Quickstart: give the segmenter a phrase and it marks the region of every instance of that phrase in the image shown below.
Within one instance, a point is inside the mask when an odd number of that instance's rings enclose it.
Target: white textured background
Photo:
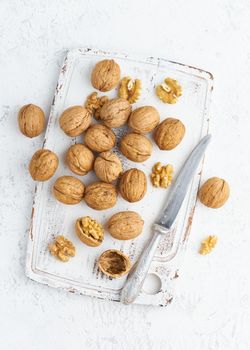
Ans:
[[[193,0],[116,1],[44,0],[0,0],[0,151],[1,155],[0,172],[1,189],[0,194],[0,348],[4,350],[27,349],[80,349],[125,350],[129,349],[200,350],[250,350],[250,240],[249,185],[250,117],[249,109],[250,97],[250,0],[197,1]],[[226,178],[230,182],[232,194],[227,206],[215,211],[207,209],[198,204],[187,255],[176,288],[176,298],[168,308],[129,306],[69,294],[35,283],[24,276],[24,267],[26,240],[29,224],[34,184],[27,173],[27,163],[34,151],[41,146],[43,136],[31,140],[21,135],[17,128],[16,113],[21,105],[32,102],[42,106],[48,114],[65,49],[88,46],[110,50],[163,57],[204,68],[214,73],[215,81],[212,109],[212,124],[213,142],[207,154],[204,177],[215,175]],[[219,235],[219,244],[211,255],[202,258],[197,252],[200,240],[207,234]]]

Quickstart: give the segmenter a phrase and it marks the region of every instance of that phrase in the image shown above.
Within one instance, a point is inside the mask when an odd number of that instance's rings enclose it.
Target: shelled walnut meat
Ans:
[[[66,157],[66,161],[71,171],[78,175],[82,176],[87,174],[90,170],[92,170],[94,162],[94,156],[91,150],[88,149],[85,145],[81,144],[74,144],[68,149]]]
[[[114,147],[116,139],[116,137],[113,131],[109,128],[103,125],[95,124],[90,127],[86,132],[84,137],[84,141],[87,147],[88,147],[93,151],[98,152],[102,152],[107,151]]]
[[[116,204],[117,198],[117,192],[115,186],[112,186],[114,185],[103,182],[96,182],[91,184],[86,187],[85,195],[84,199],[87,205],[93,209],[98,210],[104,210],[112,207]]]
[[[144,172],[138,169],[134,168],[132,168],[123,173],[120,180],[119,185],[119,191],[122,197],[129,202],[136,202],[140,200],[145,196],[147,189],[147,180],[145,175]]]
[[[226,202],[228,199],[230,195],[230,189],[228,183],[224,180],[220,178],[216,177],[211,177],[213,178],[208,179],[201,187],[198,193],[198,196],[201,202],[206,206],[212,208],[219,208],[223,206]]]
[[[121,162],[119,158],[115,153],[108,151],[99,154],[95,161],[94,165],[94,169],[96,174],[99,179],[105,182],[110,183],[114,181],[119,177],[122,172],[122,166]]]
[[[121,240],[127,240],[135,238],[142,232],[142,227],[143,229],[144,222],[139,214],[133,211],[122,211],[124,212],[119,212],[113,215],[108,221],[106,225],[107,231],[115,238]]]
[[[122,277],[124,275],[128,273],[131,267],[131,262],[128,256],[127,256],[119,250],[112,249],[106,251],[102,253],[98,260],[98,266],[101,271],[108,276],[114,278]]]
[[[85,107],[79,106],[72,106],[65,110],[62,114],[59,119],[59,123],[61,128],[65,133],[67,135],[71,137],[75,137],[78,136],[84,132],[89,126],[91,122],[91,115]]]
[[[101,224],[96,221],[88,216],[84,217],[82,217],[77,219],[75,226],[76,233],[80,240],[87,245],[93,247],[99,246],[102,242],[104,237],[104,232]]]
[[[171,150],[178,146],[182,140],[185,134],[185,127],[183,123],[179,120],[174,118],[167,118],[161,122],[155,130],[153,136],[156,143],[161,150]]]
[[[106,59],[97,63],[94,68],[91,75],[91,82],[94,88],[103,92],[109,91],[110,90],[114,88],[118,83],[120,79],[120,68],[118,64],[113,60]]]
[[[143,135],[135,133],[130,133],[123,136],[120,142],[120,150],[123,154],[126,157],[132,161],[137,162],[143,162],[145,161],[151,156],[152,152],[152,144],[150,140],[146,137]]]
[[[107,96],[103,96],[99,97],[98,96],[97,92],[94,92],[88,96],[86,101],[85,103],[85,107],[89,112],[89,113],[97,119],[99,119],[100,115],[100,111],[102,107],[105,103],[109,101],[109,99]]]
[[[104,104],[100,111],[100,118],[106,126],[110,127],[111,128],[115,128],[123,126],[127,121],[131,112],[132,109],[130,104],[126,99],[120,98],[115,98],[111,100]]]
[[[59,160],[58,159],[57,155],[53,152],[47,149],[41,149],[37,151],[36,151],[33,156],[29,164],[29,171],[32,178],[37,181],[45,181],[51,178],[55,173],[58,167]]]
[[[133,78],[126,76],[128,77],[125,77],[121,80],[119,89],[118,93],[119,97],[125,98],[131,104],[135,103],[139,98],[141,93],[141,80],[137,79],[131,79]]]
[[[61,235],[60,235],[56,237],[54,243],[49,245],[49,247],[48,247],[51,254],[52,255],[56,257],[60,260],[64,262],[68,262],[70,258],[75,256],[75,248],[72,242],[63,236]]]
[[[31,138],[35,137],[39,135],[43,132],[45,125],[45,115],[43,111],[40,107],[33,104],[28,104],[23,106],[20,110],[18,114],[18,120],[20,131],[26,136]]]
[[[57,200],[65,204],[71,205],[79,203],[82,199],[84,194],[85,187],[83,183],[78,179],[72,176],[62,176],[58,178],[54,184],[53,188],[53,192]]]
[[[157,110],[152,106],[144,106],[136,109],[132,112],[129,118],[128,124],[130,128],[134,131],[138,133],[148,133],[152,131],[158,125],[160,120],[160,116]]]

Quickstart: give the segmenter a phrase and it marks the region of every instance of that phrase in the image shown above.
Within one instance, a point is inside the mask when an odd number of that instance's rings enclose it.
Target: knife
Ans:
[[[143,251],[138,260],[134,265],[129,274],[122,290],[120,301],[125,304],[131,304],[139,294],[153,259],[157,247],[163,235],[170,230],[178,214],[187,192],[192,179],[198,166],[204,155],[206,149],[211,139],[211,135],[206,135],[193,150],[185,162],[176,179],[170,191],[168,199],[162,214],[153,225],[152,229],[153,235],[147,246]]]

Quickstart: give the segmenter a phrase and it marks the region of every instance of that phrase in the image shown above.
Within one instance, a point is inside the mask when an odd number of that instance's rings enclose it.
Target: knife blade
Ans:
[[[120,301],[125,304],[129,304],[133,302],[139,294],[142,286],[147,274],[154,256],[157,247],[163,234],[168,232],[168,231],[172,226],[178,214],[185,197],[194,174],[198,166],[204,155],[206,149],[211,139],[211,135],[206,135],[193,150],[185,162],[172,186],[172,188],[162,215],[160,215],[153,226],[153,236],[143,251],[138,260],[131,270],[122,289]]]

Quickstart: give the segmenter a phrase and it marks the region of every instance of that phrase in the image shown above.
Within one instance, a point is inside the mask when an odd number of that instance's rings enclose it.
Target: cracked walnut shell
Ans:
[[[75,248],[72,242],[64,237],[64,236],[61,235],[56,237],[54,243],[49,245],[48,247],[51,254],[52,255],[56,257],[60,260],[64,262],[68,262],[70,258],[75,256]]]
[[[94,169],[96,174],[99,179],[105,182],[110,183],[117,179],[120,175],[122,172],[122,166],[121,162],[119,158],[115,153],[108,151],[99,154],[95,161],[94,165]]]
[[[71,205],[79,203],[82,199],[84,194],[85,187],[83,183],[78,179],[72,176],[62,176],[58,178],[54,184],[53,188],[53,192],[57,200],[65,204]]]
[[[75,137],[78,136],[84,132],[89,126],[91,122],[91,115],[85,107],[79,106],[72,106],[65,110],[61,115],[59,119],[59,123],[61,128],[65,133],[67,135],[71,137]]]
[[[86,132],[84,137],[84,141],[87,146],[92,150],[96,152],[102,152],[107,151],[114,147],[116,139],[116,137],[113,131],[109,128],[103,125],[97,124],[95,124],[90,127]]]
[[[110,127],[111,128],[115,128],[123,126],[127,121],[131,112],[132,109],[130,104],[126,99],[120,98],[115,98],[111,100],[104,104],[100,111],[100,118],[106,126]]]
[[[135,202],[139,201],[145,196],[147,189],[147,180],[145,175],[144,172],[138,169],[134,168],[132,168],[123,173],[120,180],[119,185],[119,190],[122,197],[129,202]]]
[[[130,133],[123,136],[120,143],[120,150],[123,154],[126,157],[132,161],[137,162],[143,162],[149,158],[151,156],[152,152],[152,144],[150,140],[146,137],[143,135],[135,133]]]
[[[110,60],[106,59],[97,63],[94,68],[91,75],[91,82],[94,88],[103,92],[109,91],[110,90],[114,88],[118,83],[120,79],[120,68],[118,64],[113,60]]]
[[[224,180],[220,178],[215,177],[211,177],[213,178],[208,179],[201,187],[198,193],[198,196],[201,202],[206,206],[212,208],[219,208],[223,206],[225,204],[229,197],[230,193],[230,189],[228,183]]]
[[[167,118],[160,123],[154,132],[154,133],[153,137],[160,150],[171,150],[175,148],[182,140],[185,134],[185,127],[183,123],[179,120],[174,118]]]
[[[104,210],[112,207],[116,204],[117,198],[117,192],[115,186],[112,186],[114,185],[103,182],[96,182],[91,184],[86,187],[85,195],[84,199],[87,205],[91,208],[97,210]]]
[[[26,136],[31,138],[35,137],[39,135],[43,132],[45,125],[45,116],[43,111],[40,107],[33,104],[28,104],[23,106],[20,110],[18,114],[18,120],[20,131]]]
[[[138,133],[148,133],[152,131],[159,123],[160,120],[160,116],[158,112],[155,107],[149,106],[144,106],[136,109],[132,112],[129,118],[128,124],[130,128],[134,131]]]
[[[182,95],[182,89],[179,83],[175,80],[170,78],[166,78],[164,81],[164,83],[157,86],[156,89],[156,93],[159,98],[165,103],[173,104],[177,102],[179,97]]]
[[[112,249],[110,250],[104,251],[101,255],[98,260],[98,266],[101,271],[108,276],[113,278],[117,278],[122,276],[128,273],[131,267],[131,262],[128,256],[118,250]]]
[[[80,240],[87,245],[93,247],[99,246],[102,242],[104,237],[104,232],[101,224],[99,224],[96,220],[92,219],[88,216],[86,217],[82,217],[77,219],[75,226],[76,233]]]
[[[71,171],[78,175],[82,176],[87,174],[90,170],[92,170],[94,162],[94,156],[91,150],[88,149],[85,145],[81,144],[74,144],[68,149],[66,157],[66,161]]]
[[[29,164],[29,171],[32,178],[37,181],[45,181],[51,178],[55,173],[58,167],[59,160],[58,159],[57,155],[53,152],[47,149],[42,149],[35,152]]]
[[[140,235],[140,232],[141,234],[144,223],[144,222],[139,214],[133,211],[122,211],[124,212],[119,212],[113,215],[108,221],[106,225],[107,230],[111,235],[113,237],[120,240],[126,240],[133,239]]]
[[[141,80],[137,79],[133,79],[129,77],[125,77],[121,80],[120,84],[120,87],[118,93],[119,97],[126,99],[131,104],[135,103],[139,98],[141,93]]]

